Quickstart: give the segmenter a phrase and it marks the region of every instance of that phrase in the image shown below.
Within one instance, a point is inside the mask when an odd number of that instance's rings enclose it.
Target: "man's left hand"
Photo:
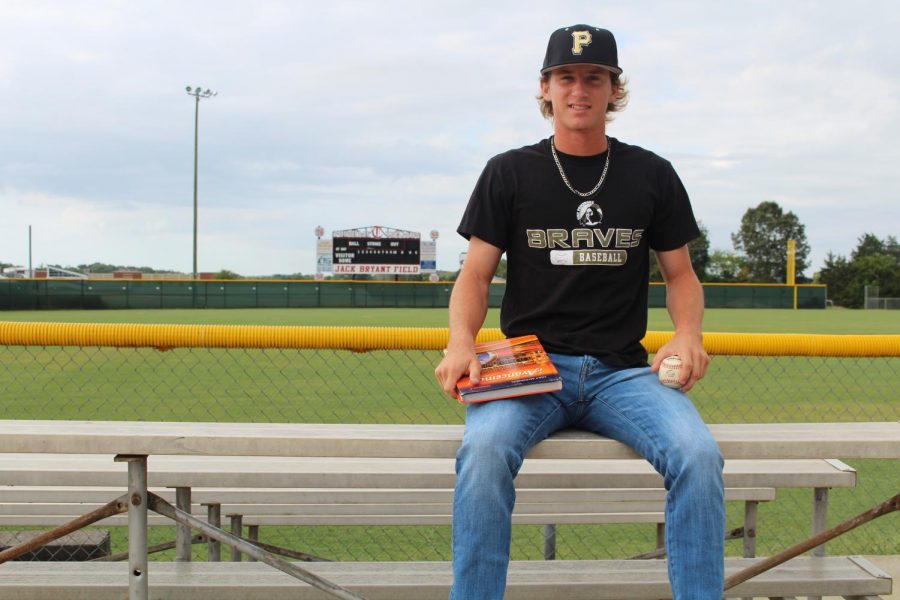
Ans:
[[[702,345],[702,334],[680,334],[676,333],[674,337],[657,351],[651,366],[652,373],[658,372],[662,361],[669,356],[678,355],[682,362],[682,368],[679,380],[682,392],[687,392],[701,379],[705,376],[710,360],[709,356]]]

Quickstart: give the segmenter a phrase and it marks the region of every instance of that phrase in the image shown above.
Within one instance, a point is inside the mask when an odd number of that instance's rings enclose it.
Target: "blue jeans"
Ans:
[[[563,388],[560,392],[468,405],[464,438],[457,454],[453,525],[453,583],[450,600],[503,600],[510,550],[511,516],[515,499],[514,480],[529,449],[560,428],[586,429],[625,443],[647,459],[663,477],[667,493],[665,532],[669,574],[674,600],[720,600],[723,594],[725,513],[722,474],[723,461],[717,444],[686,394],[661,386],[649,367],[621,369],[609,367],[593,357],[552,354],[552,359],[564,380]]]

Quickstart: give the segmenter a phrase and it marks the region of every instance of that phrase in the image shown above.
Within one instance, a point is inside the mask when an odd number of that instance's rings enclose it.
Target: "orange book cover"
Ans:
[[[482,365],[481,380],[476,386],[472,384],[467,375],[456,384],[460,403],[481,402],[558,390],[562,388],[562,382],[555,367],[536,336],[527,335],[493,342],[487,342],[476,345],[475,350]]]

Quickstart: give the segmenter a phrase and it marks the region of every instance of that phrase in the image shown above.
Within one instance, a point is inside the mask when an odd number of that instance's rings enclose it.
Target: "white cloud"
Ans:
[[[236,161],[236,167],[244,171],[249,175],[264,176],[276,173],[293,172],[299,171],[302,167],[297,162],[286,160],[258,160],[247,159]]]
[[[744,209],[774,199],[803,220],[817,267],[829,250],[847,255],[861,234],[896,235],[900,115],[900,39],[900,6],[885,0],[852,5],[836,1],[785,4],[767,0],[752,3],[662,2],[587,7],[581,2],[456,3],[449,5],[393,0],[385,3],[286,1],[220,3],[200,0],[143,4],[96,0],[76,3],[47,0],[42,2],[6,1],[0,7],[0,154],[0,211],[8,233],[0,238],[0,262],[24,262],[28,223],[33,224],[42,261],[67,264],[99,261],[191,270],[194,105],[183,86],[203,85],[221,93],[200,106],[200,261],[202,270],[231,269],[241,273],[313,272],[313,228],[338,229],[376,224],[423,231],[440,230],[439,267],[453,269],[465,242],[453,232],[483,163],[493,154],[536,141],[551,131],[534,106],[538,72],[548,34],[555,27],[587,20],[614,29],[632,94],[631,104],[610,127],[613,136],[655,150],[675,164],[716,247],[728,248]]]

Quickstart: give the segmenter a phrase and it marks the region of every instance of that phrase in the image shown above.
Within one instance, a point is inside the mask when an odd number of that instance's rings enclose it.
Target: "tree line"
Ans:
[[[817,281],[828,285],[828,297],[837,305],[852,308],[863,308],[865,294],[864,289],[867,285],[879,287],[879,296],[883,298],[900,298],[900,244],[895,236],[888,236],[883,240],[874,235],[866,233],[858,239],[858,244],[849,257],[836,256],[829,251],[823,268],[817,275]]]
[[[710,250],[707,228],[700,224],[701,235],[689,244],[692,263],[701,282],[742,283],[785,283],[787,275],[787,240],[795,239],[795,280],[799,283],[821,283],[828,286],[828,296],[836,305],[852,308],[863,307],[865,286],[878,286],[880,297],[900,297],[900,246],[895,236],[888,236],[883,240],[870,233],[863,234],[849,258],[829,252],[823,268],[811,278],[803,274],[809,266],[808,256],[810,251],[804,226],[793,212],[785,212],[776,202],[766,201],[747,210],[742,217],[738,231],[730,235],[734,250]],[[655,256],[651,254],[651,281],[663,281]]]
[[[803,274],[809,266],[810,249],[806,236],[805,227],[792,211],[785,212],[776,202],[766,201],[748,209],[742,217],[738,231],[731,234],[733,250],[716,249],[711,251],[706,227],[699,222],[700,236],[688,244],[694,269],[701,282],[716,283],[785,283],[787,276],[787,244],[790,239],[795,240],[795,280],[799,283],[812,282]],[[651,253],[651,281],[663,281],[655,255]]]
[[[836,305],[854,308],[863,307],[865,286],[878,286],[880,297],[900,297],[900,246],[896,237],[889,236],[883,240],[870,233],[863,234],[849,258],[828,253],[824,267],[812,278],[806,276],[810,250],[804,226],[794,212],[783,210],[775,201],[765,201],[745,211],[737,231],[731,234],[732,250],[715,249],[711,251],[707,228],[699,222],[700,236],[688,244],[693,267],[702,283],[785,283],[787,275],[787,241],[795,239],[795,278],[798,283],[820,283],[828,285],[828,296]],[[85,273],[109,273],[121,270],[140,271],[146,273],[172,272],[145,267],[122,266],[96,262],[64,268]],[[655,255],[651,253],[650,279],[659,283],[663,280]],[[267,276],[273,279],[313,279],[313,275],[296,274]],[[242,276],[227,269],[216,274],[216,279],[238,279]],[[428,275],[396,276],[399,281],[427,281]],[[442,281],[454,281],[459,272],[441,271],[439,275]],[[506,259],[498,266],[497,277],[506,277]],[[359,275],[353,279],[373,279],[372,275]],[[0,269],[14,265],[0,261]]]

